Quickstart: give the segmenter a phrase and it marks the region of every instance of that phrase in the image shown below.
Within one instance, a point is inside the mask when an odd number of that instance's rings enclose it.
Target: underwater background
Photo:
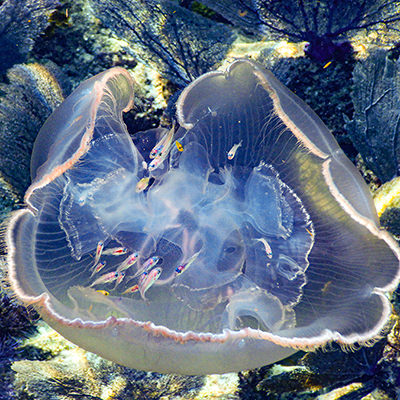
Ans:
[[[184,87],[197,77],[241,57],[250,58],[271,69],[276,76],[314,110],[333,133],[341,147],[363,175],[374,195],[380,221],[396,238],[400,237],[399,125],[400,117],[400,75],[398,59],[400,55],[400,2],[373,0],[300,1],[212,0],[195,1],[129,0],[8,0],[0,2],[0,220],[4,226],[11,211],[23,207],[23,196],[30,183],[29,166],[33,143],[40,128],[48,116],[81,81],[114,66],[122,66],[132,72],[138,85],[134,110],[123,116],[129,132],[133,133],[169,123],[174,115],[174,102]],[[0,300],[0,399],[327,399],[396,399],[400,397],[400,344],[399,331],[400,291],[395,291],[391,299],[395,310],[387,329],[388,335],[371,346],[344,353],[337,344],[311,353],[299,352],[284,361],[255,370],[235,374],[189,377],[141,372],[117,365],[85,351],[67,341],[40,321],[35,311],[21,306],[12,297],[5,275],[5,249],[3,245]]]

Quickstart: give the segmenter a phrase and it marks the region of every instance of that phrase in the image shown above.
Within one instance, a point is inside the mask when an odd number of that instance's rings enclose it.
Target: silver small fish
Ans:
[[[106,263],[105,260],[104,262],[100,262],[96,265],[95,265],[91,274],[91,277],[95,275],[95,274],[99,272],[105,267]]]
[[[242,141],[243,143],[242,139],[238,144],[234,144],[233,146],[228,153],[227,158],[229,159],[227,160],[232,160],[235,156],[238,149],[238,148],[242,146]]]
[[[257,238],[253,240],[255,240],[261,242],[264,246],[266,253],[267,257],[271,259],[272,257],[272,250],[269,244],[266,240],[267,239],[261,238]]]
[[[182,264],[175,268],[175,273],[174,271],[175,276],[178,275],[189,268],[192,263],[196,260],[200,252],[200,251],[196,253],[191,257],[190,257],[188,261]]]
[[[99,261],[104,247],[104,243],[103,241],[99,241],[97,245],[95,256],[94,265],[95,266],[97,265]]]
[[[152,256],[154,257],[149,258],[145,263],[140,266],[137,271],[133,276],[132,278],[134,278],[147,271],[154,266],[155,266],[160,259],[160,257],[156,256]]]
[[[96,285],[110,283],[120,278],[120,274],[126,275],[123,273],[125,272],[118,273],[120,272],[114,271],[105,274],[101,276],[93,282],[90,286],[91,287],[95,286]]]
[[[126,270],[136,263],[138,259],[139,255],[139,253],[137,252],[135,252],[131,254],[117,267],[117,272],[121,272]]]
[[[158,280],[162,272],[162,268],[158,267],[156,268],[155,268],[149,272],[144,272],[140,279],[139,278],[138,286],[140,294],[143,300],[146,300],[145,295],[146,291],[154,284],[154,282]]]
[[[105,255],[112,255],[117,256],[126,254],[128,250],[126,247],[115,247],[117,248],[112,248],[104,250],[103,250],[102,254]]]

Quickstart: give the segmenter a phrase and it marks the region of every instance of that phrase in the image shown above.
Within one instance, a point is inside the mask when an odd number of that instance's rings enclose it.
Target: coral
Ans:
[[[60,72],[54,64],[48,62],[47,66],[36,64],[18,65],[9,70],[7,74],[9,84],[0,84],[0,195],[11,205],[21,200],[30,180],[30,158],[34,140],[41,126],[49,115],[63,100],[63,91],[58,82],[63,80]]]
[[[235,0],[202,0],[199,2],[208,7],[221,15],[233,24],[243,29],[244,31],[249,32],[265,34],[265,27],[257,1]]]
[[[224,25],[205,18],[178,5],[172,1],[162,0],[130,0],[126,1],[118,0],[91,0],[94,11],[104,24],[111,29],[120,37],[128,42],[126,50],[139,60],[150,66],[175,83],[182,86],[210,69],[222,60],[234,39],[234,35],[231,30]]]
[[[52,355],[45,360],[24,360],[13,362],[12,369],[15,373],[15,381],[14,388],[19,398],[58,399],[94,398],[123,400],[128,399],[158,399],[162,398],[201,399],[200,394],[205,391],[207,380],[202,377],[188,377],[142,372],[119,366],[91,353],[88,353],[69,342],[43,323],[39,323],[39,333],[26,342],[39,350]],[[220,379],[219,390],[224,389],[224,379]]]
[[[373,29],[379,24],[384,24],[387,29],[395,29],[400,19],[399,6],[399,1],[379,0],[355,0],[350,2],[346,0],[300,0],[294,1],[278,0],[202,0],[202,3],[219,13],[234,24],[244,28],[244,30],[261,33],[271,33],[279,37],[288,37],[291,41],[307,41],[306,53],[315,60],[324,62],[330,59],[344,57],[352,50],[347,42],[342,40],[347,38],[350,33],[364,29]]]
[[[400,178],[397,177],[379,187],[379,188],[374,194],[374,200],[378,215],[379,217],[384,213],[387,208],[400,208]]]
[[[240,373],[241,399],[261,400],[267,398],[272,400],[289,399],[295,400],[317,398],[325,394],[331,399],[359,400],[373,391],[380,390],[384,398],[395,398],[396,384],[396,372],[399,366],[395,363],[390,364],[385,360],[381,359],[387,339],[382,339],[371,347],[364,347],[353,352],[344,352],[336,345],[332,345],[327,349],[314,352],[297,354],[297,360],[292,357],[284,364],[280,363],[257,370]]]
[[[1,375],[0,384],[0,400],[7,400],[11,399],[16,398],[15,393],[13,389],[13,376],[10,365],[12,360],[14,359],[17,351],[17,342],[11,338],[4,340],[0,341],[0,377]]]
[[[176,89],[170,82],[163,78],[154,70],[137,61],[121,47],[127,43],[117,38],[110,30],[104,26],[94,14],[88,3],[88,0],[63,0],[62,7],[51,16],[51,24],[45,34],[38,38],[30,54],[32,60],[42,63],[51,60],[59,65],[72,87],[76,87],[83,80],[112,66],[122,66],[129,69],[134,76],[138,86],[138,97],[135,103],[138,112],[125,115],[125,121],[132,132],[144,130],[158,125],[161,113],[165,107],[165,100],[170,94],[170,88]]]
[[[0,289],[0,324],[1,328],[0,335],[0,341],[2,352],[4,355],[5,348],[3,343],[9,343],[10,340],[17,340],[28,336],[35,331],[32,321],[37,318],[36,312],[30,308],[28,309],[18,304],[7,295],[3,289]]]
[[[91,11],[87,0],[63,0],[61,8],[51,16],[51,23],[46,32],[37,39],[30,55],[33,61],[43,63],[50,59],[62,68],[63,72],[68,78],[72,86],[76,87],[81,81],[112,66],[120,65],[130,69],[137,64],[122,48],[121,44],[126,42],[118,40],[112,32],[101,24]]]
[[[353,84],[352,96],[354,107],[354,116],[351,121],[347,118],[346,128],[348,135],[355,147],[361,155],[366,164],[367,168],[371,169],[382,182],[388,181],[399,172],[399,164],[400,148],[399,137],[400,107],[400,70],[398,64],[390,59],[385,51],[380,50],[372,53],[367,59],[356,64],[353,74]]]
[[[400,237],[400,208],[388,207],[383,213],[380,219],[380,222],[383,228],[386,229],[394,235],[398,237]]]
[[[22,1],[16,0],[6,0],[0,6],[0,46],[1,52],[0,73],[2,73],[14,64],[25,61],[26,56],[31,49],[35,39],[45,29],[48,24],[48,19],[51,14],[59,4],[58,0],[26,0]]]
[[[83,351],[63,338],[41,321],[39,325],[39,333],[30,339],[27,343],[52,354],[45,360],[23,360],[13,363],[12,368],[15,373],[14,388],[16,395],[8,398],[60,399],[93,398],[125,400],[130,399],[178,399],[204,400],[208,399],[277,400],[295,400],[321,398],[348,400],[358,400],[372,392],[383,396],[372,398],[392,399],[396,398],[396,379],[400,371],[398,361],[379,360],[385,340],[379,342],[371,348],[364,348],[355,352],[345,353],[335,346],[328,351],[305,354],[300,352],[281,363],[259,369],[239,373],[239,377],[235,374],[185,377],[178,375],[167,375],[138,371],[116,365],[93,354]]]
[[[4,290],[0,287],[0,377],[0,400],[7,400],[12,398],[16,398],[13,388],[12,381],[13,381],[11,367],[11,363],[20,357],[21,353],[19,347],[21,340],[34,332],[35,328],[33,321],[37,314],[32,309],[28,309],[18,304],[8,296]]]

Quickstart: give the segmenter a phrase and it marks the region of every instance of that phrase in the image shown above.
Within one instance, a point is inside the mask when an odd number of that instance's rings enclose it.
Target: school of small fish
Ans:
[[[156,265],[160,258],[157,256],[152,256],[140,265],[138,266],[129,279],[133,279],[138,277],[138,283],[123,292],[123,294],[134,293],[138,290],[144,301],[145,299],[145,294],[148,290],[160,276],[162,272],[162,268],[152,268]],[[93,287],[99,285],[103,285],[115,282],[115,284],[111,291],[115,290],[121,283],[127,275],[130,268],[136,264],[139,259],[139,252],[131,252],[121,263],[117,264],[116,270],[108,272],[98,277],[91,283],[89,287]],[[100,241],[97,246],[95,254],[95,262],[98,262],[92,266],[91,278],[102,270],[106,265],[106,261],[101,259],[102,256],[120,256],[128,253],[128,248],[122,247],[104,249],[104,242]],[[111,292],[101,289],[96,291],[101,294],[108,296]]]
[[[111,292],[117,288],[125,279],[126,283],[136,278],[136,283],[130,286],[121,293],[123,294],[133,294],[138,292],[143,300],[146,300],[145,294],[161,276],[163,269],[155,264],[159,263],[160,257],[155,255],[145,260],[140,260],[140,254],[136,251],[129,253],[127,247],[114,247],[105,249],[105,243],[102,239],[97,245],[94,256],[94,261],[91,267],[91,273],[90,278],[95,277],[89,288],[100,285],[105,285],[116,282]],[[144,166],[150,173],[162,165],[172,148],[174,141],[175,126],[170,131],[159,140],[150,152],[149,157],[152,161]],[[198,257],[200,250],[181,264],[176,267],[172,275],[161,283],[163,283],[171,281],[188,269]],[[119,257],[128,254],[121,263],[116,264],[116,269],[98,276],[100,272],[107,266],[107,261],[101,258],[105,256],[112,257]],[[140,193],[147,189],[149,185],[151,177],[145,176],[137,182],[135,189],[136,193]],[[260,242],[264,245],[266,255],[270,260],[272,257],[272,251],[270,246],[264,238],[253,239]],[[227,154],[227,159],[232,160],[235,156],[237,151],[242,145],[242,140],[231,148]],[[179,152],[185,151],[183,145],[176,140],[175,145]],[[95,291],[105,296],[111,295],[109,291],[104,289],[99,289]]]
[[[109,295],[125,280],[126,283],[131,280],[136,279],[136,283],[130,286],[121,293],[124,294],[132,294],[138,292],[143,300],[147,300],[145,294],[160,277],[163,269],[155,265],[160,261],[160,256],[153,256],[148,258],[142,262],[138,262],[140,257],[138,252],[133,252],[128,254],[121,263],[117,264],[116,269],[98,276],[100,271],[108,264],[102,257],[107,256],[119,257],[128,253],[128,249],[124,247],[117,247],[108,249],[104,249],[104,241],[100,241],[97,246],[94,256],[98,263],[91,267],[92,272],[90,278],[97,275],[89,287],[114,283],[114,287],[111,290],[99,289],[95,291],[105,296]],[[173,280],[178,275],[189,268],[189,267],[196,259],[200,252],[197,252],[182,264],[176,267],[173,274],[167,281]],[[130,268],[134,266],[135,264],[135,268]]]

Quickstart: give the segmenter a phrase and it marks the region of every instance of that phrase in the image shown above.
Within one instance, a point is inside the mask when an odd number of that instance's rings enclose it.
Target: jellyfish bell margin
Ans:
[[[267,71],[249,60],[236,60],[226,70],[204,74],[183,90],[176,104],[179,127],[172,132],[161,127],[129,136],[121,114],[133,107],[133,81],[126,69],[112,68],[82,83],[47,120],[38,135],[31,163],[32,184],[25,197],[27,208],[14,213],[7,231],[9,279],[18,298],[36,308],[47,323],[72,342],[109,360],[138,369],[168,373],[195,374],[218,373],[254,368],[283,359],[299,349],[309,350],[335,340],[344,345],[369,342],[380,334],[392,310],[385,293],[395,288],[399,280],[399,248],[389,234],[380,229],[373,201],[362,178],[315,113]],[[150,185],[139,191],[135,188],[148,177]],[[123,262],[136,253],[135,263]]]

